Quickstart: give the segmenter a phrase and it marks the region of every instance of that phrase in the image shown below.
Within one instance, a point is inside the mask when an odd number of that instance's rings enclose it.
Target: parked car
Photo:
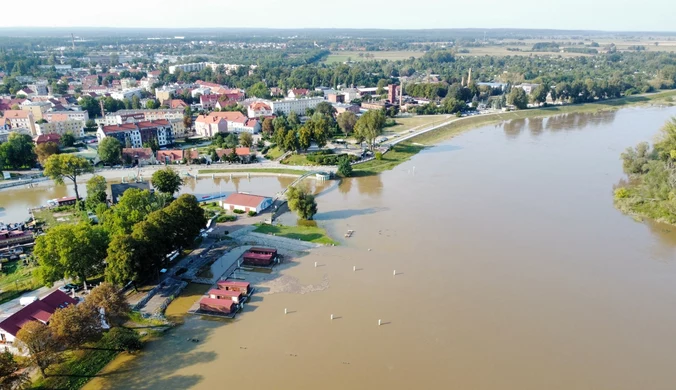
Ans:
[[[77,292],[81,290],[82,288],[82,286],[78,284],[78,285],[71,283],[66,284],[66,285],[59,287],[59,290],[65,293],[70,293],[73,291]]]

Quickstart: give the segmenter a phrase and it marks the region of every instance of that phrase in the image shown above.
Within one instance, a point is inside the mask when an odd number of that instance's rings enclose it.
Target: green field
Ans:
[[[26,292],[34,290],[42,286],[41,284],[36,281],[33,274],[36,268],[23,266],[22,260],[15,260],[2,264],[2,271],[0,274],[0,304],[16,298]]]
[[[381,160],[373,160],[360,164],[354,166],[353,176],[368,176],[392,169],[398,165],[408,160],[423,149],[424,147],[419,145],[415,145],[407,142],[402,142],[402,143],[395,145],[390,151],[383,155]]]
[[[364,51],[334,51],[329,55],[325,61],[327,63],[342,63],[349,60],[354,61],[383,60],[403,60],[412,57],[418,58],[425,54],[423,51],[372,51],[368,52]],[[366,57],[366,54],[374,56],[372,57]]]
[[[198,174],[206,174],[229,173],[258,173],[281,174],[296,175],[300,176],[308,172],[305,171],[291,169],[279,168],[253,168],[249,169],[243,168],[239,168],[237,169],[206,169],[198,170]]]
[[[275,148],[270,148],[265,156],[269,159],[272,160],[274,160],[278,158],[284,154],[284,151],[277,147],[273,147]]]
[[[256,232],[266,234],[273,234],[282,237],[310,242],[318,244],[332,245],[336,245],[337,243],[329,237],[326,231],[322,227],[300,226],[293,226],[273,225],[261,224],[253,231]]]

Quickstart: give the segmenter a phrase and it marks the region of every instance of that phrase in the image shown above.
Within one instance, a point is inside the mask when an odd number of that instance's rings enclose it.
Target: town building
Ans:
[[[62,114],[51,115],[51,120],[46,123],[36,123],[35,126],[37,135],[50,134],[58,134],[62,136],[67,133],[71,133],[77,138],[82,138],[85,134],[84,127],[85,129],[85,122],[81,120],[69,119],[68,115]]]
[[[346,96],[345,97],[345,102],[348,103],[352,101],[353,100],[360,98],[361,96],[359,92],[356,88],[346,88],[341,91],[341,93]]]
[[[64,308],[70,305],[76,305],[78,301],[59,290],[56,290],[43,298],[35,301],[29,304],[0,322],[0,344],[16,347],[15,343],[17,334],[23,325],[31,321],[37,321],[48,324],[53,313],[58,309]]]
[[[201,95],[200,98],[200,104],[204,110],[210,110],[214,109],[214,108],[218,102],[220,95],[212,94],[208,94],[206,95]]]
[[[212,137],[218,133],[233,132],[238,133],[247,132],[253,134],[260,132],[261,125],[257,120],[248,118],[240,112],[236,111],[230,112],[213,112],[208,115],[199,115],[194,124],[196,134],[205,137]]]
[[[295,89],[289,89],[287,93],[287,97],[291,99],[295,99],[307,96],[310,90],[301,88],[297,88]]]
[[[50,133],[52,134],[45,134],[39,135],[33,138],[33,141],[36,146],[43,143],[52,142],[57,144],[61,143],[60,142],[61,135],[54,133]]]
[[[332,103],[345,103],[345,96],[344,94],[332,93],[327,95],[327,100]]]
[[[156,161],[161,164],[171,164],[179,162],[182,162],[184,155],[184,151],[179,149],[173,150],[160,150],[156,152]]]
[[[152,142],[154,138],[160,147],[168,145],[173,143],[171,128],[171,123],[167,120],[156,120],[154,121],[147,121],[108,126],[100,125],[97,131],[97,137],[100,142],[107,137],[113,137],[118,139],[123,146],[126,145],[133,148],[141,148],[145,144]]]
[[[250,104],[247,108],[247,115],[251,118],[259,118],[263,116],[269,116],[273,114],[272,109],[269,104],[264,102],[258,101]]]
[[[215,299],[222,299],[231,300],[239,305],[243,300],[243,294],[239,291],[219,289],[211,289],[207,294],[210,298]]]
[[[52,108],[52,104],[48,101],[37,101],[33,102],[28,100],[23,102],[20,106],[21,110],[30,111],[33,115],[35,121],[40,121],[38,120],[44,119],[44,114]]]
[[[336,112],[337,116],[338,115],[344,112],[349,111],[359,115],[360,111],[360,106],[353,104],[339,103],[335,103],[331,105],[335,108]]]
[[[233,313],[237,308],[237,304],[231,300],[225,299],[216,299],[206,296],[201,298],[199,302],[200,311],[210,312],[227,315]]]
[[[304,116],[308,108],[314,108],[320,103],[324,101],[323,97],[309,97],[311,98],[291,99],[286,99],[277,101],[273,101],[270,103],[273,113],[281,112],[285,115],[289,115],[291,112],[295,112],[297,115]]]
[[[389,86],[388,84],[388,101],[392,104],[397,104],[398,102],[398,92],[399,88],[398,85],[394,84],[390,84]]]
[[[250,162],[253,156],[249,147],[238,147],[234,149],[235,153],[240,159],[241,162],[246,163]],[[216,153],[220,161],[222,161],[233,153],[233,149],[216,149]]]
[[[155,96],[159,101],[163,101],[172,99],[177,89],[174,87],[168,86],[164,86],[160,88],[156,88],[155,92]]]
[[[250,283],[242,281],[231,281],[225,280],[223,281],[217,281],[217,285],[219,289],[239,292],[247,296],[251,291]]]
[[[523,89],[526,93],[526,94],[530,95],[540,84],[522,83],[524,84],[516,85],[515,84],[514,88],[519,88]]]
[[[3,115],[0,119],[0,126],[4,127],[5,130],[20,129],[29,129],[31,134],[32,135],[36,135],[35,122],[34,114],[30,111],[20,110],[5,110]]]
[[[34,237],[32,231],[12,230],[0,230],[0,248],[4,248],[6,247],[29,243],[34,241]]]
[[[380,110],[385,109],[387,108],[387,104],[383,102],[379,101],[375,101],[377,102],[362,102],[361,107],[362,109],[369,110]]]
[[[155,156],[151,148],[122,148],[122,160],[136,166],[142,166],[155,164],[156,162]]]
[[[243,264],[247,265],[256,266],[269,266],[273,264],[276,260],[278,255],[277,250],[273,248],[257,247],[253,247],[246,251],[243,255]]]
[[[59,115],[66,115],[68,119],[75,120],[79,120],[85,122],[89,120],[89,115],[87,110],[79,111],[75,111],[65,110],[63,111],[49,111],[43,114],[43,119],[48,121],[52,121],[52,116]]]
[[[174,65],[169,66],[168,70],[170,74],[175,74],[179,70],[186,72],[198,72],[206,68],[209,63],[205,62],[200,62],[198,63],[193,63]]]
[[[105,115],[105,118],[99,118],[95,120],[97,124],[110,125],[129,123],[133,123],[143,121],[183,119],[183,109],[146,109],[144,110],[120,110],[114,113]]]
[[[115,99],[120,100],[126,100],[124,99],[130,100],[135,96],[139,98],[139,100],[142,96],[142,89],[140,88],[129,88],[131,89],[127,89],[120,91],[111,92],[110,96]]]
[[[254,211],[258,214],[272,205],[272,198],[245,193],[232,193],[224,200],[219,202],[224,209],[232,211],[237,209],[245,212]]]

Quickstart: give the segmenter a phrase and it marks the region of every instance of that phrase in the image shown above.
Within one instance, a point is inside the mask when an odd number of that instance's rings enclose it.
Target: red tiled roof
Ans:
[[[256,195],[240,193],[233,193],[226,198],[222,203],[228,204],[245,207],[251,207],[255,208],[259,206],[266,198],[266,197]]]
[[[213,112],[208,115],[199,115],[195,122],[206,123],[217,123],[220,119],[224,119],[229,122],[234,122],[245,123],[248,119],[245,115],[238,111],[234,111],[230,112]]]
[[[235,153],[239,156],[249,156],[251,153],[250,148],[246,147],[238,147],[235,149]],[[224,156],[229,155],[232,153],[232,149],[216,149],[216,152],[219,158],[223,157]]]
[[[253,110],[271,110],[270,106],[267,104],[263,102],[255,102],[251,104],[250,104],[249,108],[250,108]]]
[[[229,290],[216,289],[212,289],[206,294],[211,295],[216,295],[216,296],[229,298],[236,297],[240,297],[243,293]]]
[[[30,111],[20,110],[5,110],[3,114],[3,118],[6,119],[29,119],[29,114],[31,113]]]
[[[50,133],[52,134],[43,134],[36,137],[33,140],[35,144],[40,144],[44,143],[49,142],[59,143],[61,137],[60,135],[55,133]]]
[[[183,100],[179,99],[172,99],[169,103],[169,107],[172,109],[180,108],[184,108],[188,106]]]
[[[208,297],[204,296],[206,297],[201,298],[199,302],[200,304],[204,304],[208,305],[217,306],[223,307],[231,309],[235,304],[232,300],[226,299],[216,299]]]
[[[159,162],[163,162],[165,161],[165,157],[168,157],[170,161],[173,161],[182,160],[184,154],[183,150],[159,150],[156,157]]]
[[[221,281],[217,282],[218,287],[219,286],[225,286],[223,287],[229,286],[245,288],[249,288],[250,284],[249,282],[239,281]]]
[[[38,320],[46,323],[54,312],[59,308],[63,308],[69,305],[76,304],[78,301],[57,289],[42,299],[31,303],[10,316],[4,320],[0,322],[0,328],[15,336],[24,324],[28,322]]]

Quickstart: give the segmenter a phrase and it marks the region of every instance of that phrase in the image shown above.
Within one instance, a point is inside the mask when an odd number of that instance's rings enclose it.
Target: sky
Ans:
[[[536,28],[578,30],[638,31],[676,31],[673,16],[676,12],[676,0],[556,0],[552,1],[524,0],[426,0],[419,2],[407,0],[341,0],[337,1],[315,0],[200,0],[196,1],[176,0],[145,1],[141,0],[70,0],[66,3],[52,0],[33,0],[30,4],[19,1],[8,1],[2,7],[4,15],[25,15],[20,17],[0,17],[0,27],[122,27],[183,28],[206,27],[341,28],[423,29],[428,28]]]

